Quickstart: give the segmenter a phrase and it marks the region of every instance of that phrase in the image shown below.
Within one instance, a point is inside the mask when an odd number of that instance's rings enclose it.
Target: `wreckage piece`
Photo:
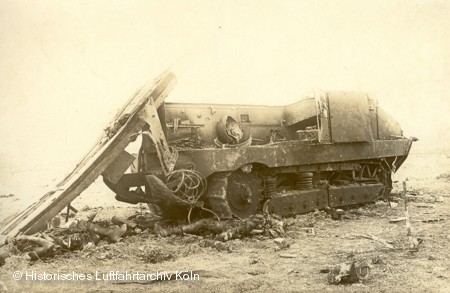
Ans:
[[[157,235],[161,237],[167,237],[171,235],[197,234],[201,234],[207,232],[215,234],[220,234],[226,231],[230,228],[229,224],[225,221],[220,221],[212,219],[202,219],[188,225],[172,226],[163,226],[158,223],[155,223],[154,230]]]
[[[336,285],[339,284],[349,284],[359,282],[360,280],[364,280],[368,278],[370,274],[370,268],[367,264],[363,262],[361,263],[357,263],[354,261],[350,263],[344,263],[337,265],[332,268],[327,276],[328,283]]]
[[[84,221],[77,221],[69,228],[73,231],[84,232],[90,232],[99,235],[107,237],[114,243],[120,242],[122,236],[126,233],[127,229],[127,224],[122,224],[121,226],[115,225],[106,228],[101,226],[97,224]]]
[[[0,247],[0,265],[5,264],[5,259],[13,255],[25,254],[29,256],[31,260],[36,260],[44,256],[52,256],[58,249],[69,250],[79,250],[85,247],[87,243],[97,244],[102,237],[107,237],[111,242],[116,243],[120,241],[122,236],[127,232],[127,224],[122,224],[122,226],[113,225],[106,228],[91,222],[79,220],[72,222],[70,226],[66,228],[52,228],[42,233],[37,233],[36,236],[21,235],[11,239],[7,244]],[[115,222],[122,221],[117,218]]]
[[[230,228],[229,227],[226,222],[214,220],[212,219],[203,219],[188,225],[181,226],[181,231],[185,234],[197,234],[202,231],[208,231],[212,232],[216,234],[220,234]]]
[[[32,260],[36,260],[45,255],[49,255],[53,253],[53,250],[56,246],[54,242],[39,237],[33,236],[22,235],[17,237],[13,240],[13,243],[18,250],[22,253],[26,253]]]
[[[124,224],[125,224],[130,228],[134,228],[138,225],[137,224],[127,219],[124,219],[120,217],[114,216],[111,219],[111,221],[114,225],[121,226]]]
[[[189,234],[200,235],[204,233],[211,233],[216,236],[215,239],[224,242],[234,239],[239,239],[245,236],[253,235],[254,230],[258,232],[254,234],[260,234],[264,233],[269,236],[275,238],[284,235],[284,223],[281,221],[269,216],[259,215],[255,215],[243,220],[230,220],[222,221],[211,219],[201,219],[191,224],[176,226],[162,226],[156,222],[154,230],[157,235],[163,237],[167,237],[171,235],[180,235]]]
[[[157,177],[153,175],[146,176],[147,183],[152,193],[151,199],[149,199],[149,202],[158,206],[161,213],[161,216],[169,218],[176,218],[181,216],[179,215],[187,215],[187,209],[190,203],[181,199],[171,190],[164,184],[164,182]]]
[[[138,133],[147,126],[146,117],[142,112],[149,104],[154,108],[158,108],[174,85],[176,81],[175,75],[168,70],[152,82],[136,92],[128,102],[119,112],[113,121],[93,147],[80,162],[74,170],[52,190],[47,193],[35,203],[15,217],[0,230],[0,235],[3,241],[9,236],[14,236],[22,234],[32,234],[45,228],[47,223],[91,184],[102,174],[114,183],[120,178],[132,162],[125,160],[116,161],[124,152],[125,147],[129,144],[133,134]],[[115,168],[107,170],[114,163]]]
[[[54,242],[39,237],[22,235],[14,239],[1,247],[0,248],[0,266],[4,265],[6,259],[13,255],[20,255],[25,254],[32,260],[36,260],[46,255],[50,255],[54,253],[56,246]]]

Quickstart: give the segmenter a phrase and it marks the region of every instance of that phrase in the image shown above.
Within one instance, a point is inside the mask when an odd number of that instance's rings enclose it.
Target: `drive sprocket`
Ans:
[[[260,205],[262,188],[261,187],[261,180],[255,172],[246,173],[238,169],[231,174],[228,178],[227,200],[233,214],[240,218],[246,218],[256,213]]]

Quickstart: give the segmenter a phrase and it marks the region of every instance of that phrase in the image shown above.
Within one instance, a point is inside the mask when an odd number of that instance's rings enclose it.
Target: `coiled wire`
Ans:
[[[195,170],[185,169],[177,169],[168,174],[167,179],[167,185],[171,185],[176,182],[178,184],[171,186],[171,191],[190,207],[188,215],[188,221],[190,224],[190,216],[192,211],[194,207],[198,207],[213,214],[215,216],[220,220],[217,214],[207,208],[203,207],[203,202],[198,201],[202,195],[206,193],[207,187],[207,181],[205,177],[199,172]]]

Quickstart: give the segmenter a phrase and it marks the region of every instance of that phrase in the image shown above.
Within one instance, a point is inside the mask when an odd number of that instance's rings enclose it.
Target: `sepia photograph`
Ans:
[[[450,2],[443,0],[336,0],[247,0],[169,0],[72,0],[0,0],[0,292],[403,292],[450,292],[450,34]]]

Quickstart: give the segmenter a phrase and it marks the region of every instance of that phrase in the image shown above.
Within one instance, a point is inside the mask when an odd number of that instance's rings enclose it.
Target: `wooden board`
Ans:
[[[92,148],[68,175],[58,184],[56,190],[50,190],[36,202],[15,217],[0,229],[0,236],[4,239],[22,234],[32,234],[46,228],[46,224],[64,208],[94,182],[123,151],[130,142],[130,137],[134,134],[142,130],[146,123],[142,117],[142,110],[151,100],[156,109],[160,106],[176,83],[176,77],[172,72],[166,71],[153,81],[146,85],[136,92],[118,113],[114,119],[105,130]],[[1,240],[0,246],[3,244]]]

